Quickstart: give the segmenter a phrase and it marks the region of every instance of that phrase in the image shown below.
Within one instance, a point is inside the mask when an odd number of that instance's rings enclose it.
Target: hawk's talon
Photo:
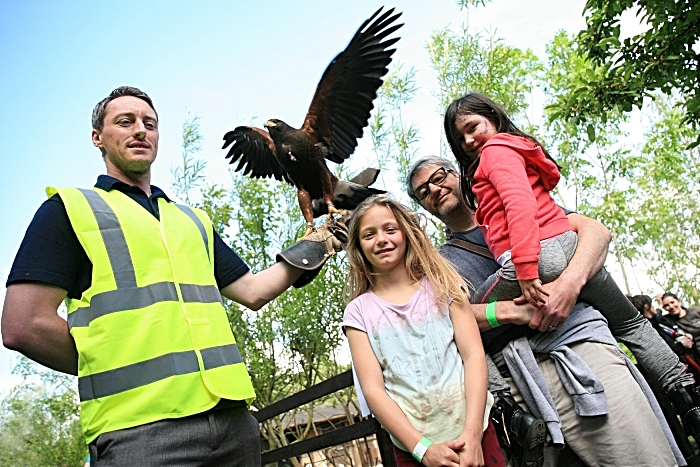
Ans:
[[[316,229],[313,224],[314,223],[307,223],[307,227],[305,233],[297,240],[300,240],[306,237],[312,233],[316,231]]]
[[[337,214],[341,216],[343,216],[347,215],[347,211],[338,209],[332,204],[334,203],[327,203],[328,209],[327,221],[333,219],[333,214]]]

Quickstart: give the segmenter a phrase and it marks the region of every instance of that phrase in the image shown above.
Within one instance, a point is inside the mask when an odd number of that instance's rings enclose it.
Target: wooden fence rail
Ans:
[[[302,440],[262,454],[262,465],[266,465],[342,444],[376,434],[376,436],[383,467],[396,467],[391,440],[388,434],[372,416],[361,420],[351,425],[345,426],[309,439]],[[316,400],[353,385],[352,370],[342,373],[264,408],[252,414],[260,423]],[[674,435],[690,467],[700,467],[700,460],[695,450],[689,443],[686,435],[675,414],[672,407],[666,398],[657,382],[652,379],[647,378],[659,401],[666,415]]]
[[[312,438],[293,443],[262,454],[262,465],[269,464],[370,436],[375,435],[384,467],[396,467],[391,440],[388,434],[373,417],[368,417],[354,424],[339,428]],[[348,387],[353,384],[352,372],[349,370],[264,408],[251,414],[261,423],[284,413]]]

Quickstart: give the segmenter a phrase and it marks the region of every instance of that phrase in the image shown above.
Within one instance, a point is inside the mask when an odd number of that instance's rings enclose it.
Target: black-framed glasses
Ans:
[[[413,194],[414,198],[419,202],[424,200],[430,193],[430,189],[429,184],[437,186],[442,183],[446,178],[448,173],[453,172],[453,170],[445,167],[439,167],[436,171],[432,173],[427,181],[414,189]]]

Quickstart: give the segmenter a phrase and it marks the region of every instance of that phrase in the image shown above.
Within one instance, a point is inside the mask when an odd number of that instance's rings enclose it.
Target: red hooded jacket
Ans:
[[[545,156],[541,148],[529,139],[506,133],[497,133],[482,148],[479,165],[474,176],[473,190],[478,202],[476,220],[483,232],[489,248],[496,258],[510,249],[518,280],[538,279],[538,265],[540,249],[540,240],[551,238],[572,229],[566,215],[550,196],[549,192],[555,187],[561,177],[556,164]]]

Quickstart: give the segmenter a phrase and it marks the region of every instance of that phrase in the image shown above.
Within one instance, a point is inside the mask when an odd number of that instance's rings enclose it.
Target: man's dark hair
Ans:
[[[93,110],[92,117],[92,128],[100,131],[103,129],[106,106],[113,100],[119,97],[126,96],[132,96],[140,99],[146,102],[153,110],[156,114],[156,119],[158,119],[158,115],[151,99],[146,93],[137,88],[129,86],[120,86],[112,91],[109,95],[98,103]]]

